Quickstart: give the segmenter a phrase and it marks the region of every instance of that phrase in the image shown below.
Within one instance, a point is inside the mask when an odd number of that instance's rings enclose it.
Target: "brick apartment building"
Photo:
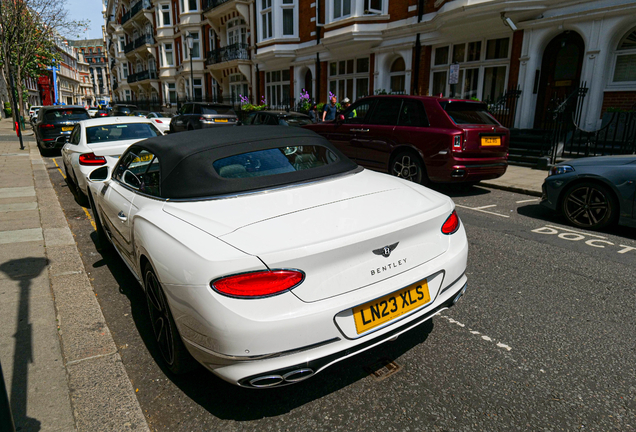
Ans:
[[[316,102],[326,102],[329,93],[353,99],[380,92],[447,96],[496,101],[510,88],[521,89],[514,126],[531,129],[545,114],[553,97],[565,97],[585,82],[588,91],[582,109],[582,125],[591,129],[599,126],[602,113],[608,109],[632,109],[636,101],[636,5],[632,0],[576,1],[428,0],[140,0],[108,0],[105,15],[115,100],[150,100],[165,107],[187,98],[214,98],[236,103],[240,94],[257,103],[264,97],[271,106],[293,105],[304,88]],[[451,69],[457,83],[450,84]]]
[[[102,39],[87,39],[79,40],[69,41],[70,45],[74,47],[83,55],[84,59],[88,66],[88,70],[90,74],[93,88],[94,97],[90,105],[95,105],[101,101],[107,103],[110,99],[110,75],[106,48]]]

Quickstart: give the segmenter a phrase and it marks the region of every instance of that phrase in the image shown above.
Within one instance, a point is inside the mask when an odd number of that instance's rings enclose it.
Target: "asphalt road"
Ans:
[[[543,430],[636,431],[636,340],[635,294],[636,230],[621,228],[599,233],[573,229],[539,205],[536,197],[477,187],[465,191],[441,190],[453,196],[469,238],[468,292],[455,307],[389,344],[347,360],[302,383],[278,389],[258,391],[237,388],[200,369],[189,375],[176,377],[162,368],[149,327],[145,297],[124,264],[115,254],[96,251],[96,237],[85,209],[78,205],[51,158],[47,158],[49,172],[109,326],[150,427],[159,431],[210,430],[244,431],[317,430],[376,431],[406,430],[477,431]],[[377,379],[372,372],[385,373],[394,371]]]

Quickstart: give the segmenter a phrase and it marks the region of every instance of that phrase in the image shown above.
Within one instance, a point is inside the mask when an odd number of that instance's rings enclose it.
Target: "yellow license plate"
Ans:
[[[71,131],[73,128],[73,126],[68,126],[66,127],[62,127],[61,130],[64,131]]]
[[[215,122],[221,122],[226,123],[229,121],[226,119],[215,119]]]
[[[484,146],[500,146],[501,144],[501,138],[499,137],[481,137],[481,145]]]
[[[357,307],[353,308],[354,319],[357,333],[360,334],[390,321],[413,310],[430,302],[430,297],[427,280],[425,279],[400,290]]]

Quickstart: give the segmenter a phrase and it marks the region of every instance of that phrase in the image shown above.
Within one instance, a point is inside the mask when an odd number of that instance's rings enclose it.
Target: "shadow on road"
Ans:
[[[491,193],[490,189],[482,187],[476,185],[466,184],[433,184],[428,186],[430,188],[438,192],[448,196],[452,198],[455,197],[464,197],[486,195]]]
[[[29,364],[33,362],[33,332],[29,314],[30,304],[30,294],[31,280],[39,276],[48,264],[48,259],[39,257],[30,257],[13,260],[0,264],[0,270],[8,276],[11,280],[18,281],[20,289],[16,325],[14,354],[10,396],[10,405],[12,409],[16,430],[27,431],[39,431],[41,425],[40,421],[27,416],[28,390],[28,374]]]
[[[565,217],[539,204],[531,204],[529,205],[521,206],[517,208],[518,214],[549,223],[563,225],[569,229],[577,230],[583,232],[593,232],[585,229],[576,227],[569,224]],[[599,231],[592,231],[595,233],[602,235],[606,234],[636,240],[636,228],[614,225]]]
[[[134,323],[147,349],[166,377],[172,381],[185,395],[219,419],[245,421],[277,416],[291,411],[307,403],[339,390],[367,377],[369,373],[363,368],[378,363],[381,359],[395,360],[416,346],[424,342],[433,329],[433,322],[429,320],[418,327],[400,336],[396,341],[387,343],[340,362],[302,383],[268,390],[254,390],[237,387],[222,380],[202,367],[186,375],[174,375],[163,366],[161,355],[157,347],[148,315],[147,305],[144,293],[137,282],[115,251],[111,249],[100,251],[102,258],[93,267],[107,266],[118,284],[120,292],[128,298]],[[161,413],[154,413],[153,419],[161,425]],[[97,244],[97,235],[92,233],[93,241]]]

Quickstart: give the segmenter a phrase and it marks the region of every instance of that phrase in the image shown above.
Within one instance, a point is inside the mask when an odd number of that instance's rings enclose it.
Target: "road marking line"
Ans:
[[[467,329],[471,334],[478,336],[482,339],[489,342],[495,342],[490,336],[482,335],[479,331]],[[438,315],[441,317],[449,321],[450,323],[455,324],[463,328],[467,327],[466,325],[455,320],[447,316],[443,315]],[[511,351],[513,348],[508,345],[504,344],[500,342],[497,342],[496,345],[499,348],[505,349],[507,351]]]
[[[82,206],[82,208],[93,228],[96,232],[96,225],[93,219],[90,214],[86,208]],[[53,160],[58,170],[61,174],[66,181],[66,177],[59,166],[55,158],[53,158]]]
[[[474,210],[478,210],[494,207],[498,206],[496,205],[485,205],[487,206],[483,206],[475,208],[474,209]]]
[[[561,227],[549,225],[544,225],[547,227],[559,230],[566,231],[586,236],[594,237],[602,239],[607,239],[608,237],[601,236],[577,231]]]
[[[528,199],[526,200],[516,201],[517,204],[521,203],[534,202],[539,201],[539,199],[537,198],[533,199]]]
[[[472,210],[489,214],[506,218],[509,218],[510,216],[487,211],[485,210],[481,210],[478,208],[473,208],[456,204],[456,207],[465,208],[463,209],[468,209]]]

